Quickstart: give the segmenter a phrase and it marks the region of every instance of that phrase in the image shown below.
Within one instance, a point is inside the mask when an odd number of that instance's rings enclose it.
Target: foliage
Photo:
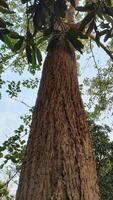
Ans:
[[[6,200],[12,200],[12,198],[9,194],[9,192],[7,186],[6,184],[5,186],[5,182],[4,184],[1,180],[0,183],[0,199],[3,200],[1,199]]]
[[[89,96],[89,102],[88,104],[89,108],[93,107],[93,110],[92,115],[94,118],[98,118],[100,114],[101,113],[105,111],[105,110],[110,111],[112,117],[112,111],[113,93],[113,72],[112,63],[110,61],[106,64],[109,65],[104,67],[104,68],[99,67],[99,65],[96,66],[97,71],[97,75],[94,77],[90,79],[91,78],[86,78],[84,81],[84,83],[87,87],[87,93]]]
[[[110,141],[108,134],[110,134],[111,130],[107,125],[102,126],[102,125],[95,124],[94,121],[90,121],[91,133],[92,133],[93,145],[94,150],[96,158],[96,162],[98,179],[100,188],[100,191],[102,196],[102,200],[107,200],[105,199],[112,200],[113,198],[113,192],[112,188],[113,178],[112,174],[113,172],[113,142]]]
[[[1,170],[7,163],[9,164],[10,162],[14,165],[18,172],[20,169],[21,165],[24,154],[24,153],[26,146],[26,136],[28,133],[30,126],[31,119],[32,113],[32,109],[28,110],[31,112],[29,115],[22,116],[21,119],[23,123],[19,126],[17,130],[14,131],[14,136],[10,137],[9,139],[4,142],[2,146],[0,146],[0,158],[3,158],[3,164],[0,165]]]
[[[80,6],[76,8],[77,11],[86,13],[84,18],[81,21],[79,28],[77,32],[68,26],[68,35],[67,32],[67,25],[65,29],[66,22],[62,19],[65,19],[66,15],[66,11],[68,10],[67,2],[72,4],[71,5],[75,7],[75,2],[71,0],[63,1],[58,0],[56,1],[41,1],[37,0],[33,2],[28,0],[22,2],[23,4],[27,4],[26,15],[27,20],[26,35],[24,36],[20,35],[17,33],[7,29],[7,24],[4,20],[1,24],[1,40],[6,43],[9,48],[16,52],[21,49],[23,44],[23,51],[26,51],[27,61],[32,64],[32,68],[36,68],[37,64],[37,60],[40,66],[42,59],[40,50],[37,46],[37,42],[41,43],[50,38],[54,35],[55,38],[59,39],[63,33],[67,41],[72,43],[75,48],[79,51],[82,52],[83,45],[77,37],[84,37],[83,32],[84,30],[85,35],[88,36],[90,35],[92,31],[95,33],[95,40],[98,45],[100,40],[101,36],[104,36],[104,43],[110,38],[112,38],[112,29],[113,19],[112,21],[113,14],[112,1],[96,1],[96,3],[91,3],[86,2],[86,4],[82,7]],[[12,11],[9,12],[8,5],[6,4],[1,4],[1,8],[7,7],[8,14],[12,14]],[[39,37],[37,40],[36,33],[42,33],[41,38]],[[55,44],[55,40],[51,40]]]

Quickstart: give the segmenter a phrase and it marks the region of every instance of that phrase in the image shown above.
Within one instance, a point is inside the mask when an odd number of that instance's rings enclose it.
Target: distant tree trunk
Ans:
[[[17,193],[16,200],[100,200],[100,198],[97,181],[95,161],[92,152],[92,146],[85,113],[79,90],[79,87],[77,77],[77,70],[74,52],[69,53],[62,45],[58,46],[54,50],[49,52],[45,61],[39,90],[32,121],[31,130],[23,163],[21,172],[19,185]]]

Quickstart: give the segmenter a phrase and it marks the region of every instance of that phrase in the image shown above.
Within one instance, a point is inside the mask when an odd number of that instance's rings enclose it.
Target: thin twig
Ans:
[[[28,107],[28,108],[32,108],[32,107],[28,105],[28,104],[21,100],[15,98],[11,98],[14,100]]]
[[[92,49],[91,40],[90,41],[90,48],[91,52],[95,65],[96,68],[98,69],[98,65],[96,61],[94,53]],[[98,70],[98,71],[99,71],[100,70]]]
[[[113,52],[111,52],[106,46],[105,47],[103,43],[99,41],[100,42],[98,42],[101,48],[109,55],[112,60],[113,60]],[[91,35],[89,37],[94,41],[96,42],[96,40],[95,36]]]
[[[101,81],[101,76],[100,71],[98,67],[98,65],[96,61],[94,53],[92,48],[91,41],[90,39],[90,47],[92,55],[93,61],[94,59],[95,67],[97,70],[99,80],[100,84],[99,82],[100,95],[101,94],[101,90],[102,86]]]
[[[8,187],[9,183],[13,180],[11,179],[14,179],[16,175],[17,175],[20,170],[18,170],[13,174],[14,175],[10,177],[10,179],[6,182],[5,182],[3,186],[6,187],[4,186]]]

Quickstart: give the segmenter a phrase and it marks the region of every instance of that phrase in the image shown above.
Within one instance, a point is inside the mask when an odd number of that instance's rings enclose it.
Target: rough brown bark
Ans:
[[[16,200],[100,200],[99,192],[97,182],[96,170],[94,158],[92,152],[92,146],[89,134],[87,122],[79,90],[76,65],[74,53],[70,53],[64,48],[58,47],[52,51],[49,52],[45,61],[42,76],[41,82],[32,122],[31,129],[21,173],[20,180]]]

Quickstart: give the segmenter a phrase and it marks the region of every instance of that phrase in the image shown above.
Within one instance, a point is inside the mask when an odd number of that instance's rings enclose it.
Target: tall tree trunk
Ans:
[[[92,146],[85,114],[83,104],[82,102],[78,84],[76,62],[74,52],[70,53],[62,45],[58,46],[54,50],[49,52],[45,61],[38,96],[32,121],[31,130],[23,163],[21,172],[19,185],[17,193],[16,200],[100,200],[100,197],[97,182],[96,170],[94,158],[92,152]]]

